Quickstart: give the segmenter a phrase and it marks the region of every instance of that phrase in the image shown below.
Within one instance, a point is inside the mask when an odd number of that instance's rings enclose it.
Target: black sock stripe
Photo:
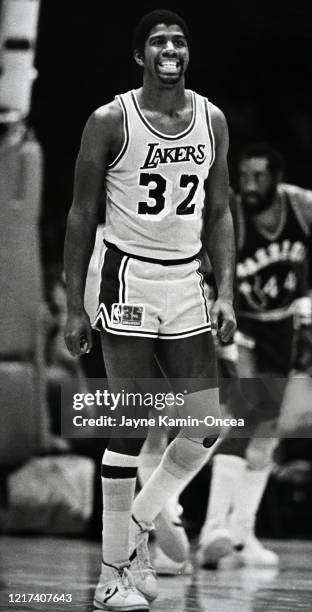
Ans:
[[[101,476],[105,478],[116,479],[123,479],[136,478],[137,472],[137,467],[127,467],[113,466],[102,464],[101,469]]]

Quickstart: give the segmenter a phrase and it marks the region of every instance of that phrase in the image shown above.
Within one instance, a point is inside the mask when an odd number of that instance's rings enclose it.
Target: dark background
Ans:
[[[45,184],[42,221],[44,262],[49,266],[61,262],[66,215],[71,202],[74,161],[77,153],[82,129],[89,114],[97,107],[111,100],[116,94],[140,85],[140,74],[132,58],[131,38],[134,27],[141,16],[153,8],[165,8],[177,11],[188,23],[192,36],[191,61],[187,77],[187,86],[206,96],[224,111],[228,120],[231,143],[229,159],[232,178],[236,154],[242,145],[251,140],[265,139],[278,148],[285,156],[287,181],[312,188],[311,162],[312,154],[311,80],[312,6],[311,1],[248,0],[208,2],[190,2],[185,9],[176,3],[157,4],[153,2],[139,2],[123,4],[101,0],[72,0],[60,1],[42,0],[36,60],[39,76],[34,87],[31,120],[45,152]]]

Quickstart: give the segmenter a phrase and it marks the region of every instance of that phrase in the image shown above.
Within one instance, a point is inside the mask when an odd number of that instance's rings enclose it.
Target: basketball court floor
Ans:
[[[279,569],[263,569],[229,568],[216,571],[207,571],[197,568],[191,576],[165,577],[159,578],[160,592],[159,598],[152,604],[151,612],[236,612],[312,612],[312,542],[284,541],[275,541],[269,544],[280,556],[281,561]],[[100,560],[100,544],[96,543],[70,539],[40,537],[26,538],[3,536],[0,540],[0,611],[10,611],[93,612],[92,598],[97,579]],[[60,597],[63,593],[65,601],[60,598],[58,602],[52,601],[52,596]],[[28,595],[33,594],[32,602]]]

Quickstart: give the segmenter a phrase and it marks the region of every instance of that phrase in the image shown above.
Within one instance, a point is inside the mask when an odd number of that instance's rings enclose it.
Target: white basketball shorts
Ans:
[[[98,282],[98,306],[93,327],[100,331],[105,330],[110,333],[141,337],[168,339],[183,338],[210,331],[211,326],[208,308],[208,302],[201,269],[201,261],[197,258],[180,263],[168,262],[163,263],[138,259],[106,246],[102,252],[99,269]]]

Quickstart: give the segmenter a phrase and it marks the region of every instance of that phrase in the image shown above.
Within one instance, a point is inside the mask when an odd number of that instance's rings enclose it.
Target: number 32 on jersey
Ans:
[[[153,220],[159,220],[168,214],[171,210],[173,185],[172,181],[164,178],[161,174],[151,173],[141,173],[139,185],[147,188],[147,195],[149,202],[141,200],[138,204],[138,215],[149,215],[153,216]],[[175,213],[180,216],[195,215],[196,202],[194,200],[199,183],[199,179],[197,175],[193,175],[181,174],[178,185],[181,190],[181,200],[176,205]]]

